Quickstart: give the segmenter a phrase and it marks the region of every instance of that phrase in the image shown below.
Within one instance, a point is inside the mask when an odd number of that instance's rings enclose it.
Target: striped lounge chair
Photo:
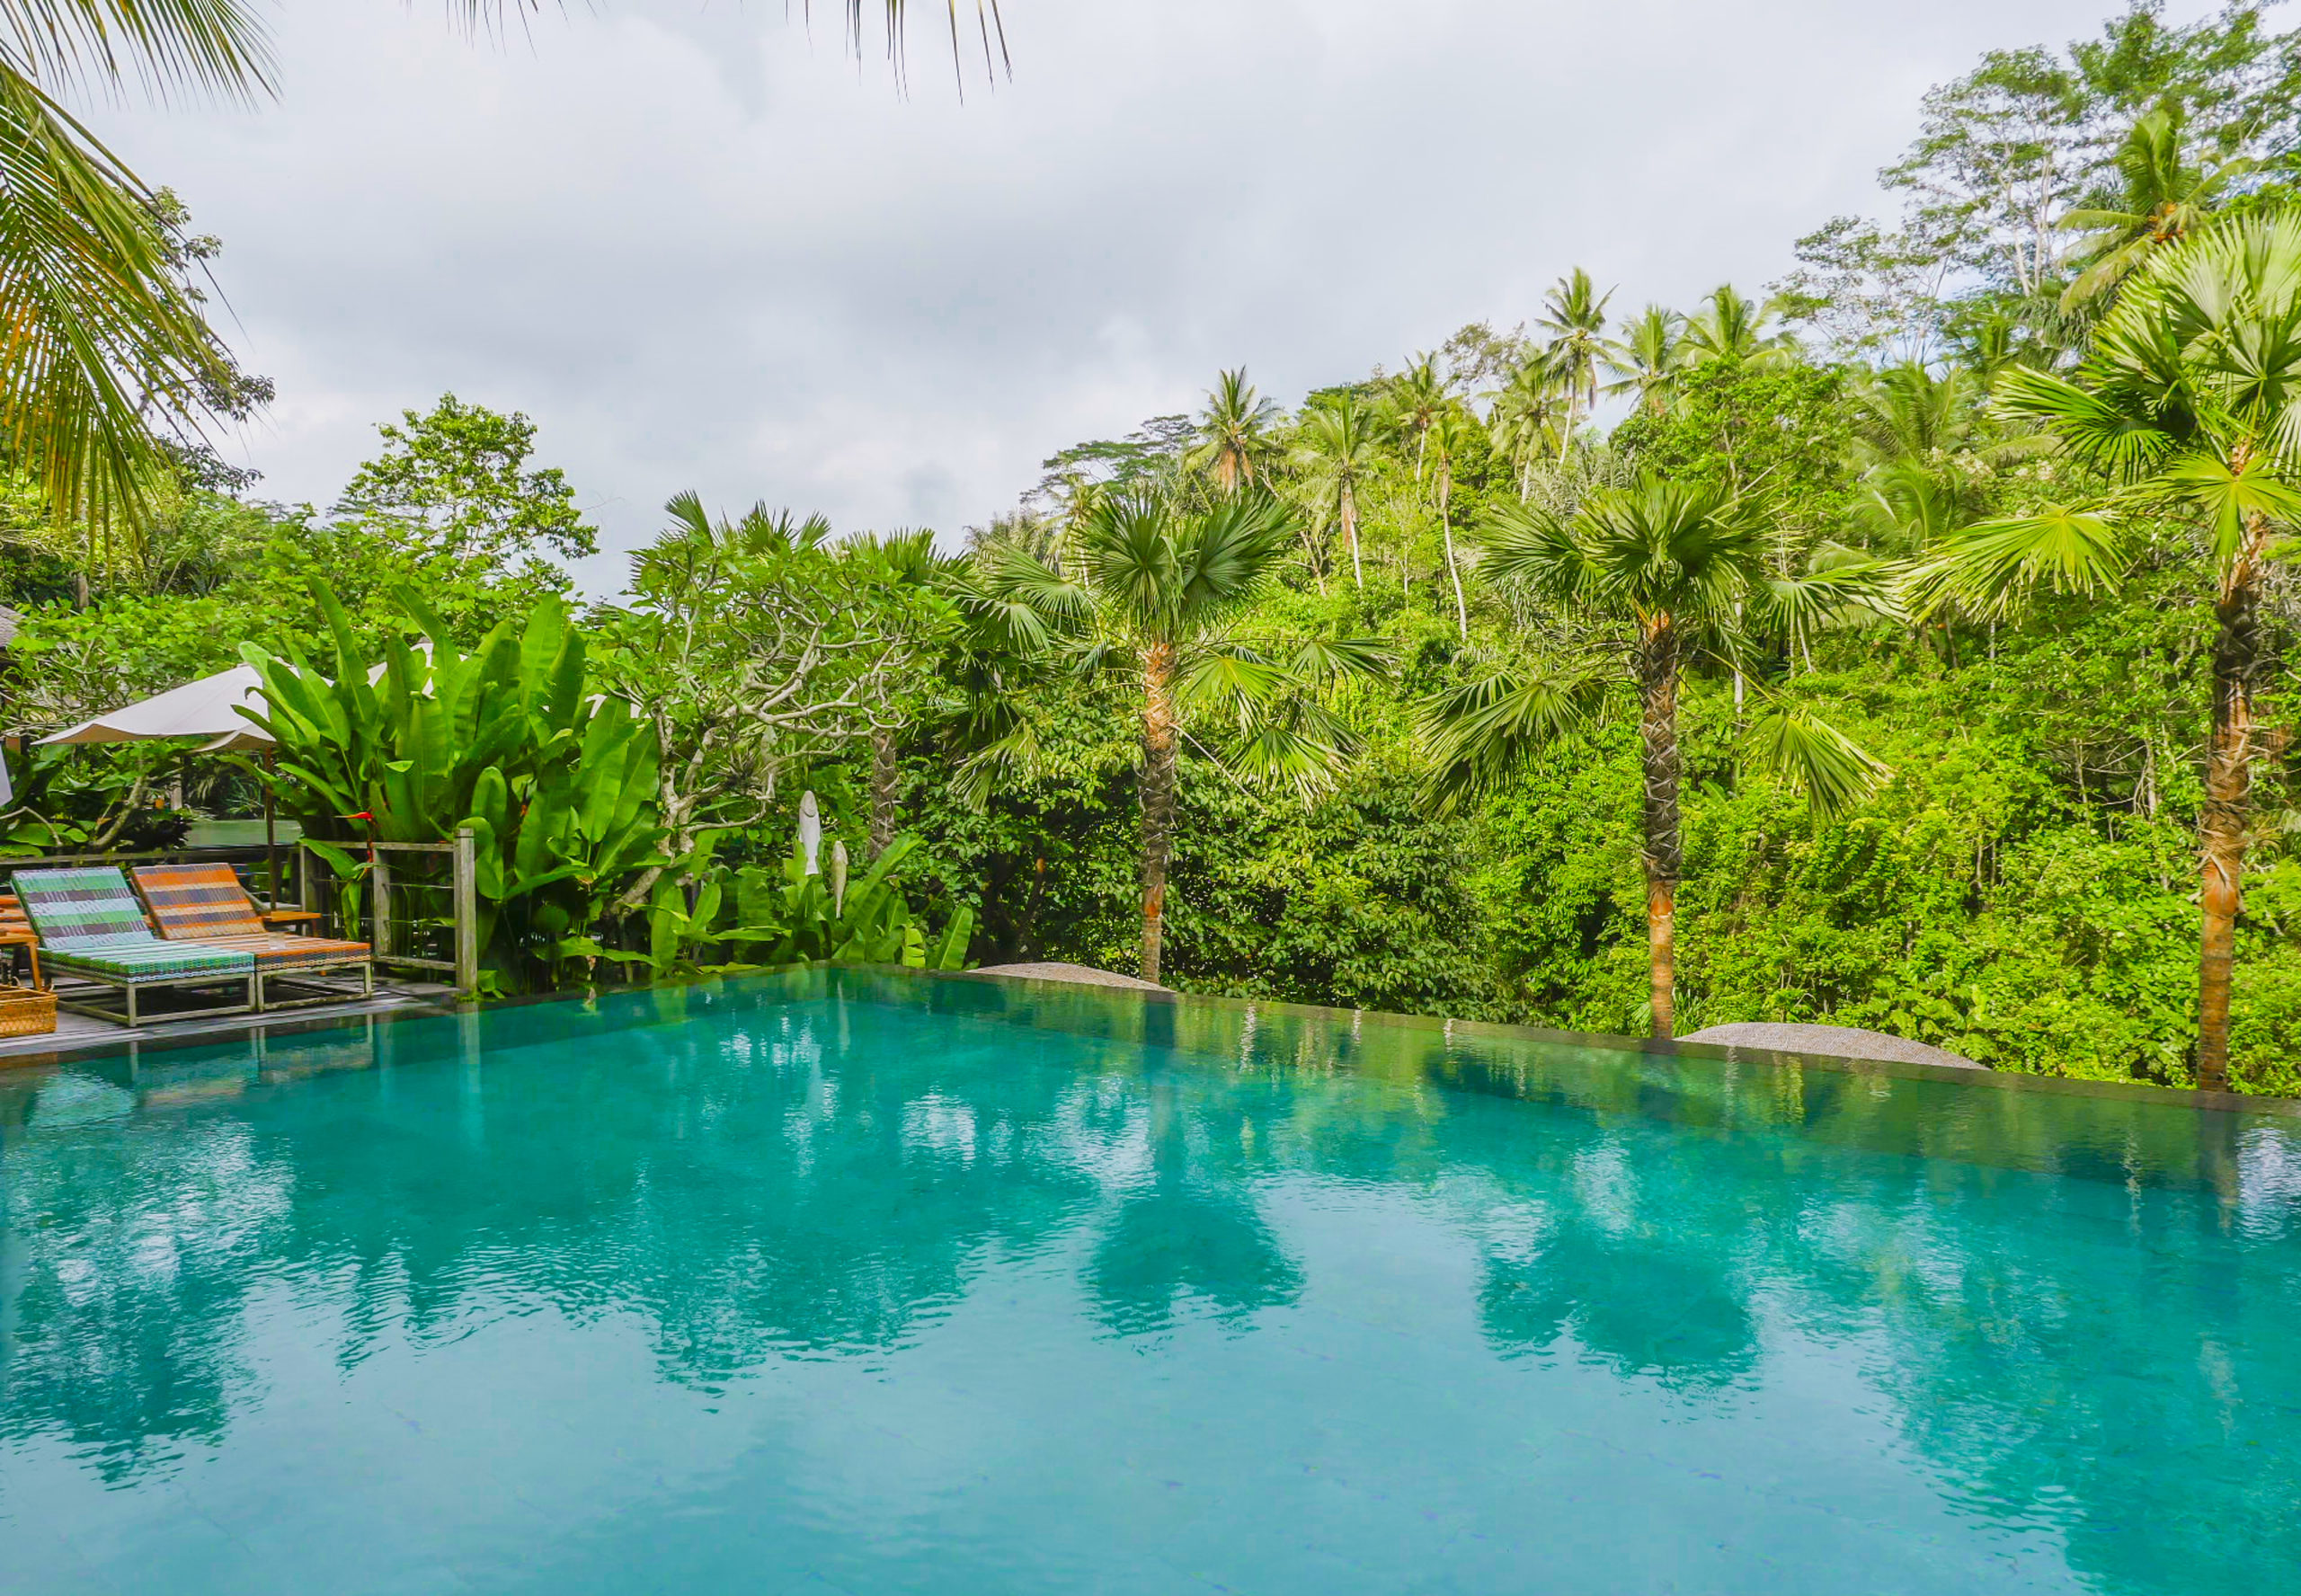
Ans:
[[[360,971],[364,995],[374,992],[373,950],[368,944],[280,933],[266,928],[255,906],[227,864],[138,865],[132,874],[163,937],[243,951],[255,961],[257,1007],[269,1010],[342,1001],[342,991],[324,991],[315,997],[291,999],[272,998],[268,982],[330,971]]]
[[[246,950],[161,940],[147,924],[141,906],[117,866],[16,871],[13,883],[26,917],[37,933],[48,971],[123,989],[126,1012],[58,998],[59,1006],[129,1026],[138,1024],[138,993],[146,988],[234,985],[242,989],[242,1002],[193,1011],[201,1015],[244,1013],[259,1001],[255,960]]]

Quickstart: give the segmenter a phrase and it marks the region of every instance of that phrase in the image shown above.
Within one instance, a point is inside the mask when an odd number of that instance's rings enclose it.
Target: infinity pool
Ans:
[[[333,1029],[0,1076],[0,1588],[11,1595],[229,1592],[973,1593],[1848,1592],[2089,1592],[2192,1596],[2301,1592],[2301,1121],[2060,1090],[1639,1051],[1532,1033],[979,980],[824,972]]]

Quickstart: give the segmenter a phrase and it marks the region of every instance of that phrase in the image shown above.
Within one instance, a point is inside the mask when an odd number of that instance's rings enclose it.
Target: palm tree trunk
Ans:
[[[1173,645],[1162,643],[1147,649],[1144,659],[1144,714],[1142,764],[1140,776],[1142,905],[1141,979],[1156,983],[1160,977],[1167,873],[1171,852],[1177,779],[1178,731],[1172,697]]]
[[[1451,462],[1442,464],[1440,481],[1440,505],[1446,565],[1457,603],[1459,634],[1462,641],[1467,642],[1468,634],[1466,600],[1451,532],[1450,507],[1451,489]]]
[[[898,774],[894,732],[890,728],[874,727],[870,735],[872,758],[869,798],[869,841],[872,857],[878,858],[894,840],[896,828],[896,788]]]
[[[1648,891],[1652,1032],[1659,1039],[1672,1036],[1675,1020],[1675,896],[1683,871],[1679,794],[1681,755],[1675,722],[1680,660],[1679,645],[1672,621],[1666,616],[1645,623],[1636,660],[1641,710],[1643,861]]]
[[[2196,1085],[2201,1089],[2227,1090],[2235,920],[2241,907],[2245,839],[2249,822],[2253,730],[2253,697],[2265,655],[2258,615],[2259,555],[2268,539],[2267,523],[2257,516],[2248,525],[2246,542],[2224,580],[2215,606],[2217,631],[2213,657],[2213,723],[2206,766],[2206,801],[2199,825],[2200,889],[2199,1030]]]
[[[1363,569],[1357,529],[1357,519],[1355,492],[1346,481],[1343,485],[1341,498],[1341,518],[1353,563],[1355,587],[1360,591],[1364,590]]]

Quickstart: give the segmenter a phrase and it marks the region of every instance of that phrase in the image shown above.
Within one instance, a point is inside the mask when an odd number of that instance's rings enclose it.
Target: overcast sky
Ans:
[[[1789,268],[1790,241],[1837,212],[1879,209],[1873,173],[1908,142],[1924,89],[1968,69],[1983,50],[2092,34],[2113,0],[1005,0],[1015,76],[990,92],[975,61],[961,104],[927,6],[918,1],[907,96],[879,63],[842,58],[835,0],[818,4],[813,40],[777,0],[578,0],[507,42],[470,42],[444,27],[436,0],[287,0],[278,22],[282,98],[256,111],[96,109],[93,120],[151,182],[171,185],[227,247],[218,270],[246,366],[278,380],[279,403],[228,450],[263,472],[262,495],[325,504],[375,443],[373,424],[448,392],[535,418],[541,461],[564,467],[612,550],[652,536],[662,500],[687,486],[733,510],[756,500],[828,512],[840,528],[927,524],[950,534],[1012,504],[1055,448],[1194,406],[1219,368],[1239,363],[1282,401],[1435,344],[1466,321],[1521,322],[1559,272],[1584,263],[1630,307],[1653,298],[1684,305],[1724,279],[1754,289]],[[621,559],[583,572],[595,591],[620,586]]]

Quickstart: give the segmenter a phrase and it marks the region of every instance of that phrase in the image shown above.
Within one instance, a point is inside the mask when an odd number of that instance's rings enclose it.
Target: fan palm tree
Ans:
[[[1217,386],[1206,394],[1206,403],[1197,419],[1198,439],[1184,457],[1186,467],[1211,473],[1223,496],[1234,498],[1257,480],[1260,466],[1275,447],[1274,430],[1284,421],[1284,410],[1274,401],[1262,399],[1242,368],[1220,372]]]
[[[1335,399],[1311,406],[1303,417],[1295,459],[1306,486],[1323,513],[1330,510],[1340,525],[1351,559],[1355,587],[1364,590],[1363,565],[1358,532],[1358,490],[1379,459],[1378,429],[1373,415],[1353,394],[1345,393]]]
[[[1522,584],[1570,621],[1591,629],[1590,647],[1580,659],[1550,665],[1509,661],[1424,704],[1423,724],[1435,758],[1434,794],[1444,802],[1497,784],[1607,711],[1617,679],[1626,675],[1634,695],[1642,747],[1642,856],[1647,886],[1652,1031],[1668,1037],[1675,1024],[1675,908],[1682,865],[1678,702],[1685,668],[1706,659],[1736,667],[1745,662],[1754,625],[1799,632],[1847,605],[1879,598],[1882,573],[1874,563],[1857,562],[1790,579],[1772,572],[1765,531],[1721,488],[1684,485],[1648,473],[1628,486],[1594,490],[1571,517],[1530,504],[1503,504],[1489,514],[1480,569],[1491,581]],[[1831,812],[1864,798],[1887,775],[1879,762],[1801,708],[1774,700],[1753,719],[1748,734],[1752,757],[1800,785],[1817,811]]]
[[[1468,641],[1466,598],[1452,528],[1451,499],[1457,464],[1464,452],[1484,434],[1484,429],[1474,415],[1460,404],[1451,404],[1439,412],[1428,434],[1435,470],[1435,485],[1447,568],[1456,600],[1460,637]]]
[[[2201,887],[2198,1085],[2219,1090],[2228,1080],[2234,920],[2239,912],[2256,740],[2256,700],[2271,669],[2259,605],[2279,538],[2301,525],[2301,217],[2281,214],[2214,226],[2156,253],[2129,277],[2072,377],[2016,366],[1999,378],[2000,406],[2048,428],[2076,459],[2115,479],[2118,490],[2089,503],[2042,506],[2028,516],[1979,522],[1954,535],[1910,580],[1910,593],[1923,605],[1950,601],[1981,613],[2006,614],[2040,587],[2083,594],[2114,587],[2167,516],[2199,535],[2213,573],[2212,715],[2199,830]]]
[[[1200,510],[1186,510],[1171,495],[1140,487],[1103,496],[1079,541],[1083,580],[1075,583],[1017,554],[987,584],[999,598],[1084,638],[1093,664],[1130,671],[1141,682],[1142,750],[1138,770],[1141,822],[1142,977],[1156,982],[1162,968],[1167,881],[1174,841],[1181,746],[1186,738],[1242,779],[1291,787],[1307,799],[1329,785],[1346,761],[1349,740],[1321,696],[1339,676],[1381,672],[1381,652],[1366,642],[1311,640],[1257,643],[1240,631],[1248,612],[1271,582],[1295,534],[1283,506],[1265,495],[1241,496]],[[1202,740],[1193,728],[1204,725],[1213,741]]]
[[[1543,313],[1536,318],[1536,324],[1551,334],[1541,355],[1568,405],[1560,455],[1573,438],[1581,416],[1595,407],[1599,370],[1613,353],[1613,346],[1605,339],[1606,310],[1612,290],[1599,295],[1587,270],[1578,266],[1545,293]]]
[[[1618,379],[1604,386],[1604,394],[1633,395],[1639,405],[1657,413],[1666,407],[1693,353],[1685,336],[1685,317],[1659,305],[1649,305],[1635,318],[1622,324],[1623,337],[1611,348],[1603,363]]]
[[[155,483],[216,418],[235,409],[235,369],[210,327],[167,205],[59,102],[83,86],[114,92],[130,78],[157,98],[184,92],[244,101],[272,93],[275,79],[264,28],[248,0],[0,0],[0,452],[37,483],[52,519],[84,527],[93,556],[115,535],[135,541],[151,511]],[[996,0],[976,0],[985,63],[1005,48]],[[459,0],[450,8],[473,26],[531,0]],[[890,56],[901,69],[904,0],[884,0]],[[863,8],[850,4],[847,24],[859,46]],[[955,63],[959,42],[957,5],[948,7]]]
[[[2186,237],[2255,170],[2258,164],[2246,158],[2191,162],[2187,149],[2184,120],[2178,104],[2154,109],[2138,119],[2112,159],[2122,183],[2122,195],[2109,206],[2072,209],[2057,225],[2086,234],[2071,258],[2081,269],[2060,297],[2065,312],[2116,291],[2117,287],[2154,253]]]
[[[1727,283],[1713,290],[1704,302],[1704,308],[1691,319],[1684,330],[1690,365],[1705,365],[1720,359],[1765,367],[1794,359],[1799,346],[1793,334],[1774,326],[1775,312],[1769,303],[1750,300]]]

